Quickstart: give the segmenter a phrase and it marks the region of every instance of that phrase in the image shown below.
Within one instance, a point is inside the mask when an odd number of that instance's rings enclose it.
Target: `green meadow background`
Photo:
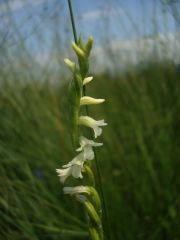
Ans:
[[[108,124],[99,140],[105,143],[103,147],[97,149],[98,160],[100,165],[102,181],[108,215],[110,232],[112,240],[180,240],[180,197],[179,193],[180,179],[179,175],[180,141],[180,78],[180,67],[172,61],[164,59],[161,63],[152,58],[144,67],[132,67],[112,75],[108,71],[100,73],[94,73],[94,80],[87,87],[87,94],[94,97],[105,98],[106,102],[102,105],[89,107],[90,115],[96,119],[104,119]],[[18,71],[12,67],[9,72],[5,72],[4,65],[0,66],[0,203],[0,240],[63,240],[88,239],[86,222],[81,204],[62,193],[62,187],[56,174],[55,169],[70,161],[75,154],[71,143],[68,110],[68,84],[71,78],[70,73],[67,77],[59,69],[58,76],[59,82],[54,83],[50,81],[51,75],[45,74],[40,80],[26,81],[27,75],[22,75],[26,65],[18,66]],[[78,179],[76,184],[83,184]],[[29,70],[30,77],[34,72]]]

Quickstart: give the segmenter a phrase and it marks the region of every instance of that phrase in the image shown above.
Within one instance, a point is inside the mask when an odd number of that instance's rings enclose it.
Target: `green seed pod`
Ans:
[[[89,37],[89,38],[85,47],[85,51],[86,57],[89,57],[93,44],[93,37]]]
[[[85,203],[84,203],[89,216],[90,216],[90,217],[97,225],[98,226],[99,226],[101,225],[101,221],[99,216],[96,211],[93,205],[89,201],[85,201]]]
[[[85,163],[84,168],[85,172],[87,175],[89,183],[93,185],[94,187],[95,185],[95,180],[94,175],[90,167],[86,164]]]
[[[101,214],[101,201],[98,193],[94,187],[89,187],[89,190],[91,194],[92,201],[94,204],[97,211]]]

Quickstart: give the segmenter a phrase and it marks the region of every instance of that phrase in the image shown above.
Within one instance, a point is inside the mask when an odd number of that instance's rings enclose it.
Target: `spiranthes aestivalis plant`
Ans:
[[[80,37],[79,40],[75,38],[75,42],[72,42],[72,48],[77,58],[78,65],[66,57],[64,61],[72,73],[73,75],[69,88],[70,110],[70,114],[69,118],[71,121],[71,133],[74,149],[77,153],[73,159],[68,163],[62,166],[62,168],[56,170],[62,184],[67,184],[68,178],[72,178],[81,179],[82,183],[80,186],[64,186],[63,193],[75,197],[73,198],[82,203],[88,217],[89,235],[90,239],[95,240],[102,240],[104,237],[102,223],[102,210],[100,197],[96,189],[94,175],[91,167],[91,163],[95,157],[95,148],[104,145],[91,139],[83,135],[83,130],[86,128],[93,130],[93,134],[91,134],[90,138],[96,138],[102,134],[102,128],[108,124],[103,120],[105,119],[96,120],[89,116],[88,115],[87,106],[100,104],[104,102],[104,99],[99,99],[88,96],[85,96],[85,86],[89,84],[93,79],[93,77],[89,75],[89,58],[93,44],[93,38],[90,36],[86,44],[84,44]],[[84,106],[86,109],[86,114],[82,114]]]

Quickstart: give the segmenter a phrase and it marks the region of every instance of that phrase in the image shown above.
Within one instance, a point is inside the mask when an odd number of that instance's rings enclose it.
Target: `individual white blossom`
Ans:
[[[89,187],[87,186],[77,186],[75,187],[64,187],[63,190],[64,194],[68,194],[72,196],[75,195],[79,194],[78,195],[83,193],[90,194]]]
[[[77,155],[74,159],[67,164],[62,166],[63,169],[56,169],[56,173],[57,172],[61,182],[64,183],[69,176],[71,175],[75,178],[83,178],[82,174],[83,166],[85,160],[84,158],[84,154],[82,151],[81,153]]]
[[[102,128],[99,127],[104,126],[105,126],[108,124],[103,121],[105,120],[99,120],[97,121],[92,118],[88,116],[80,116],[79,118],[79,122],[77,122],[81,125],[82,125],[92,128],[94,132],[95,138],[96,138],[102,134]]]
[[[80,105],[91,105],[103,103],[105,100],[106,99],[96,99],[88,96],[85,96],[81,97],[80,101]]]
[[[83,85],[85,85],[92,81],[93,79],[92,75],[91,77],[88,77],[84,78],[83,83]]]
[[[94,158],[94,154],[93,147],[103,146],[102,145],[104,144],[102,143],[98,143],[88,139],[82,136],[80,138],[80,147],[75,151],[83,151],[84,155],[84,159],[89,160],[95,159]]]

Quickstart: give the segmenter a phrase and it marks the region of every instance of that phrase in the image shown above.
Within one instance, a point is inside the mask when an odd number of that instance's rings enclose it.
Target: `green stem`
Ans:
[[[77,36],[77,34],[75,24],[73,13],[72,8],[71,0],[68,0],[68,3],[70,15],[73,32],[74,38],[76,45],[78,43]]]

